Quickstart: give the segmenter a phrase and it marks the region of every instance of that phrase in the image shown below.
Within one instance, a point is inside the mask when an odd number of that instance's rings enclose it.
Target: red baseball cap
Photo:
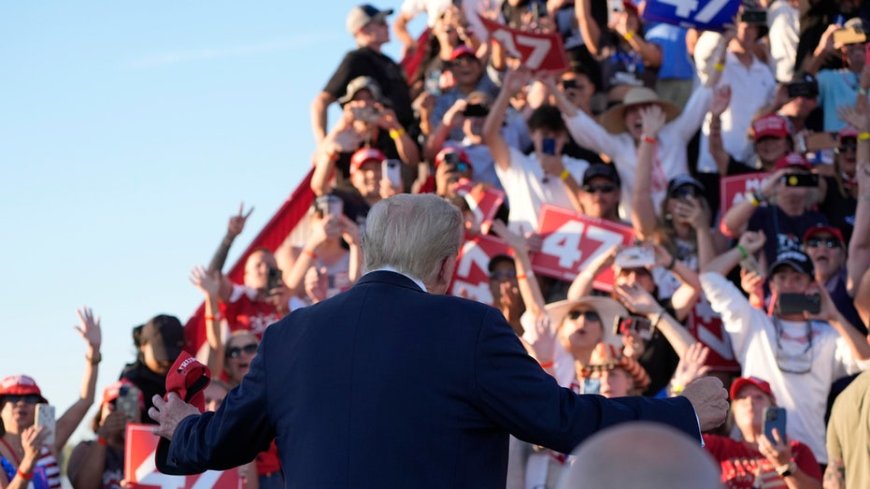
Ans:
[[[752,376],[748,377],[742,377],[735,379],[731,385],[729,394],[731,399],[734,400],[741,389],[747,385],[751,385],[759,389],[770,397],[775,401],[775,397],[768,382],[759,378]]]
[[[477,59],[476,53],[471,48],[466,45],[458,45],[452,52],[450,56],[450,61],[454,61],[459,58],[463,56],[469,56]]]
[[[778,170],[788,168],[799,168],[807,171],[811,171],[812,167],[810,164],[804,157],[797,153],[792,152],[785,155],[778,160],[777,161],[774,166],[774,170]]]
[[[826,233],[831,235],[840,241],[840,242],[845,244],[845,240],[843,235],[841,231],[836,227],[819,224],[811,227],[804,233],[802,241],[805,242],[810,238],[818,234],[824,234]]]
[[[454,153],[458,155],[459,161],[465,163],[471,168],[473,168],[470,158],[467,153],[463,150],[459,148],[449,146],[444,148],[436,155],[435,162],[435,168],[438,168],[444,161],[447,155]]]
[[[858,130],[852,127],[847,125],[840,130],[837,135],[838,139],[847,138],[857,138],[858,134],[859,134]]]
[[[354,153],[351,159],[351,163],[350,167],[351,171],[357,170],[364,164],[370,161],[375,161],[380,162],[386,159],[386,156],[379,150],[375,148],[361,148]]]
[[[788,137],[790,133],[788,121],[784,117],[777,115],[769,115],[753,120],[752,127],[753,140],[757,141],[765,137],[783,138]]]
[[[4,377],[0,382],[0,397],[7,395],[22,395],[20,396],[34,395],[39,397],[41,403],[49,402],[43,397],[40,389],[33,378],[22,374]]]

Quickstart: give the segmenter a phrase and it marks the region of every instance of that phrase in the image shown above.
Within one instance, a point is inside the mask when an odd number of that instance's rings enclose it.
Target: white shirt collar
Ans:
[[[424,292],[428,293],[428,290],[425,285],[421,280],[417,278],[402,272],[392,267],[388,266],[384,266],[377,269],[366,272],[366,274],[379,271],[387,271],[397,273],[404,276],[412,281]]]

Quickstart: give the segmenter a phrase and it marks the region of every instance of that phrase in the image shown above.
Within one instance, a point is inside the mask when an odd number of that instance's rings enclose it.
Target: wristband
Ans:
[[[673,396],[677,396],[681,394],[684,390],[684,386],[676,385],[672,384],[670,388]]]
[[[657,139],[653,137],[645,135],[644,134],[641,138],[642,142],[653,145],[657,144]]]
[[[630,42],[635,36],[635,33],[631,31],[627,31],[623,36],[625,40]]]
[[[100,352],[96,352],[94,356],[92,357],[85,356],[86,361],[87,361],[92,365],[97,365],[101,362],[102,358],[102,356]]]
[[[860,132],[857,137],[857,139],[861,141],[865,141],[870,140],[870,132],[865,132],[867,131],[863,132]]]
[[[748,202],[749,201],[753,207],[759,207],[761,203],[756,194],[756,193],[749,191],[747,191],[744,195],[744,196]]]
[[[210,321],[220,321],[222,318],[220,314],[212,316],[213,315],[205,315],[205,320]]]
[[[563,181],[567,181],[567,180],[571,175],[571,174],[567,168],[565,170],[564,168],[559,177]]]
[[[302,253],[302,254],[307,256],[312,259],[316,259],[317,256],[316,253],[308,249],[303,248]]]
[[[776,473],[784,478],[794,475],[797,469],[795,462],[790,460],[787,464],[782,465],[775,468]]]
[[[395,140],[403,136],[405,133],[404,129],[400,128],[398,129],[393,129],[389,130],[389,137],[394,140]]]
[[[524,280],[528,277],[526,276],[528,275],[520,273],[522,274],[516,274],[516,278],[519,282],[519,280]]]
[[[27,473],[24,472],[20,469],[17,470],[17,475],[26,481],[30,481],[33,477],[33,472]]]
[[[724,71],[724,64],[720,62],[716,62],[713,67],[715,71],[720,72],[720,73]]]
[[[554,365],[554,361],[552,360],[551,360],[544,362],[540,362],[540,364],[541,368],[546,370],[547,369],[552,368]]]
[[[740,252],[741,258],[741,259],[745,259],[749,257],[750,255],[746,249],[741,244],[737,244],[736,249]]]
[[[98,436],[97,439],[97,443],[101,446],[105,447],[108,445],[108,441],[104,438],[102,436]]]

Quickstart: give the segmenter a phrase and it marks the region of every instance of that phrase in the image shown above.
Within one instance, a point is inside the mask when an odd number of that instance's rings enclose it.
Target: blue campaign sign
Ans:
[[[741,0],[648,0],[642,17],[646,20],[677,25],[688,28],[695,28],[703,30],[724,30],[724,26],[733,22],[738,9],[741,4]]]

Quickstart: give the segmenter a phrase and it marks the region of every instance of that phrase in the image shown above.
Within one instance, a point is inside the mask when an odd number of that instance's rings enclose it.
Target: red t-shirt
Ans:
[[[234,284],[229,300],[220,302],[221,315],[226,318],[230,331],[245,330],[250,330],[260,338],[268,326],[280,320],[281,316],[275,306],[268,302],[256,300],[256,291],[245,286]]]
[[[774,465],[756,449],[743,442],[726,437],[703,434],[706,450],[720,463],[721,471],[721,480],[728,488],[741,489],[751,489],[757,477],[762,479],[754,487],[763,487],[767,489],[787,489],[787,484],[776,472]],[[791,441],[789,443],[794,461],[801,471],[821,482],[822,476],[820,468],[817,461],[809,448],[801,442]]]

